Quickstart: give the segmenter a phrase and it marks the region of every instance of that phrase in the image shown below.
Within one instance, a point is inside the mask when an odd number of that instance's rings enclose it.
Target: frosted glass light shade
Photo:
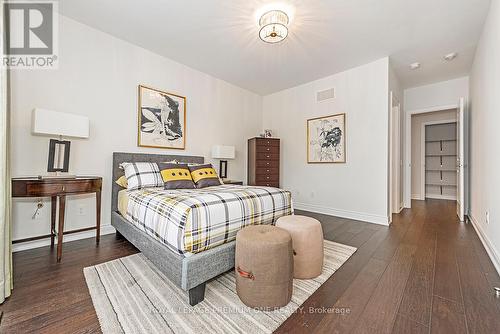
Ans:
[[[88,117],[72,114],[37,108],[33,110],[32,119],[32,132],[35,134],[52,135],[81,138],[89,138],[89,121]]]
[[[282,41],[286,38],[288,34],[288,30],[287,26],[289,22],[289,18],[285,12],[278,10],[272,10],[262,15],[259,21],[259,24],[261,28],[259,32],[259,36],[264,42],[271,43],[277,43]]]
[[[216,145],[212,147],[212,158],[217,159],[234,159],[235,157],[235,147],[233,146]]]

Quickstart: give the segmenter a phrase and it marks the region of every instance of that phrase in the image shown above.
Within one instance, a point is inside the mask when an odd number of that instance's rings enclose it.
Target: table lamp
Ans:
[[[58,136],[58,139],[50,139],[49,144],[49,151],[47,172],[56,172],[56,177],[61,172],[68,172],[69,166],[70,141],[61,139],[64,137],[83,138],[89,138],[89,121],[88,117],[72,114],[37,108],[33,110],[32,119],[32,133],[39,135],[53,135]],[[68,177],[66,174],[64,177]]]
[[[233,146],[215,145],[212,148],[212,158],[216,159],[220,159],[219,174],[220,178],[224,179],[227,178],[227,159],[234,159],[235,157],[235,147]]]

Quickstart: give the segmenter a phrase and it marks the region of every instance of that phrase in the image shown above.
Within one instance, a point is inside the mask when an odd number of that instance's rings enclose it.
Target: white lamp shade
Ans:
[[[235,147],[233,146],[216,145],[212,147],[212,158],[217,159],[234,159],[235,157]]]
[[[37,108],[33,110],[32,121],[32,130],[34,134],[53,135],[81,138],[89,138],[89,121],[88,117],[72,114]]]

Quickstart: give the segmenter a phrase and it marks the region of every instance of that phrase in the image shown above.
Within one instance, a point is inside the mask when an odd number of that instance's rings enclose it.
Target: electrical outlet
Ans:
[[[78,206],[77,215],[81,216],[85,216],[86,214],[86,207],[84,205],[80,205]]]
[[[485,220],[486,218],[486,224],[489,224],[490,222],[490,216],[489,211],[486,211]]]
[[[40,213],[42,208],[44,207],[43,201],[40,198],[37,202],[36,208],[33,215],[32,214],[32,219],[36,220],[40,219],[41,215]]]

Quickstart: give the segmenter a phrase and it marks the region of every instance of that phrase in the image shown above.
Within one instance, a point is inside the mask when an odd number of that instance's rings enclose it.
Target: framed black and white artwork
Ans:
[[[149,147],[175,149],[185,149],[186,135],[186,98],[182,96],[166,92],[141,85],[139,85],[138,92],[138,146]]]
[[[345,117],[345,113],[320,117],[307,120],[307,159],[308,163],[345,163],[346,161]]]

